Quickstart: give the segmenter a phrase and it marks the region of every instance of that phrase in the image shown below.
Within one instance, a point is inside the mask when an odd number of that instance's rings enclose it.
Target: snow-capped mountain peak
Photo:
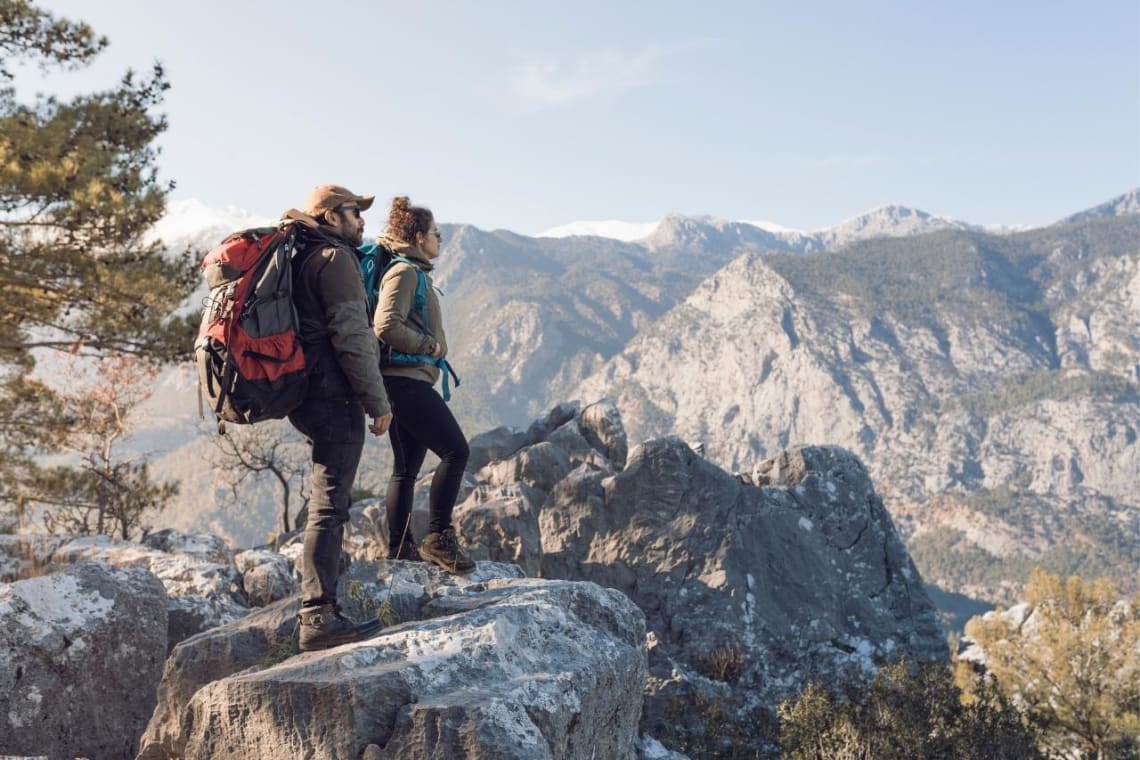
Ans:
[[[552,228],[540,233],[534,237],[545,238],[560,238],[574,236],[588,236],[608,238],[628,242],[644,239],[650,235],[659,225],[659,221],[644,223],[633,223],[616,220],[603,220],[599,221],[578,221]]]
[[[801,235],[805,234],[803,231],[778,224],[774,222],[763,220],[741,220],[740,223],[745,224],[779,235]]]
[[[205,242],[216,242],[230,232],[272,224],[273,218],[257,214],[234,206],[210,207],[195,198],[168,202],[165,216],[151,229],[151,239],[161,239],[169,248],[180,248],[190,244],[199,245]]]

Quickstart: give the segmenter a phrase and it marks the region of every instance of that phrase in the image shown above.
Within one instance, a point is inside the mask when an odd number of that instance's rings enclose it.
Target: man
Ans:
[[[378,365],[378,350],[366,306],[360,267],[354,249],[362,243],[364,224],[361,214],[374,202],[374,196],[360,196],[338,185],[320,185],[310,193],[301,212],[293,208],[282,217],[301,223],[294,263],[294,298],[310,380],[307,398],[288,418],[310,443],[313,463],[310,503],[301,564],[302,605],[299,617],[299,646],[302,651],[324,649],[364,638],[381,628],[376,619],[359,625],[342,615],[337,604],[337,589],[344,528],[351,504],[351,492],[363,449],[366,414],[372,418],[368,430],[378,436],[385,433],[393,419]]]

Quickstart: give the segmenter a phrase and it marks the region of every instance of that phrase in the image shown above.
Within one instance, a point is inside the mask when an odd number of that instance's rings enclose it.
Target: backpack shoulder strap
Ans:
[[[424,272],[415,260],[399,255],[393,255],[388,268],[398,262],[406,264],[416,273],[417,281],[412,308],[420,312],[421,323],[426,331],[430,332],[426,299],[427,280]]]

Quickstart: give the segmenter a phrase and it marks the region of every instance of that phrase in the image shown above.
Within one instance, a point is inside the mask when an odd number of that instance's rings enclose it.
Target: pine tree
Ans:
[[[157,179],[155,140],[167,126],[164,116],[154,113],[169,85],[159,64],[145,78],[128,71],[116,88],[63,100],[39,94],[31,103],[19,102],[14,86],[14,67],[35,64],[44,72],[52,68],[74,68],[88,64],[108,44],[85,24],[56,17],[25,0],[0,0],[0,490],[0,502],[11,511],[35,454],[53,452],[68,424],[52,391],[67,379],[52,377],[50,356],[62,352],[89,357],[128,354],[159,362],[188,354],[192,325],[169,315],[192,289],[196,278],[188,255],[176,260],[162,254],[160,242],[144,242],[144,234],[163,213],[170,186]]]

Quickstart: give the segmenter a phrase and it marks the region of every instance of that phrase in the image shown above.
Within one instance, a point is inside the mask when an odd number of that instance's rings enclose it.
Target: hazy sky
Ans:
[[[769,221],[810,231],[885,204],[898,203],[976,223],[1045,224],[1140,185],[1140,4],[1135,0],[1079,2],[692,2],[526,2],[514,0],[304,3],[227,0],[50,0],[41,6],[90,23],[112,42],[97,64],[80,73],[40,75],[26,68],[18,81],[20,91],[70,92],[112,85],[127,67],[146,70],[155,58],[165,64],[173,86],[164,105],[171,127],[162,139],[161,173],[178,184],[174,196],[271,215],[297,204],[315,183],[336,182],[385,198],[404,192],[446,221],[531,233],[583,218],[648,222],[670,212]]]

